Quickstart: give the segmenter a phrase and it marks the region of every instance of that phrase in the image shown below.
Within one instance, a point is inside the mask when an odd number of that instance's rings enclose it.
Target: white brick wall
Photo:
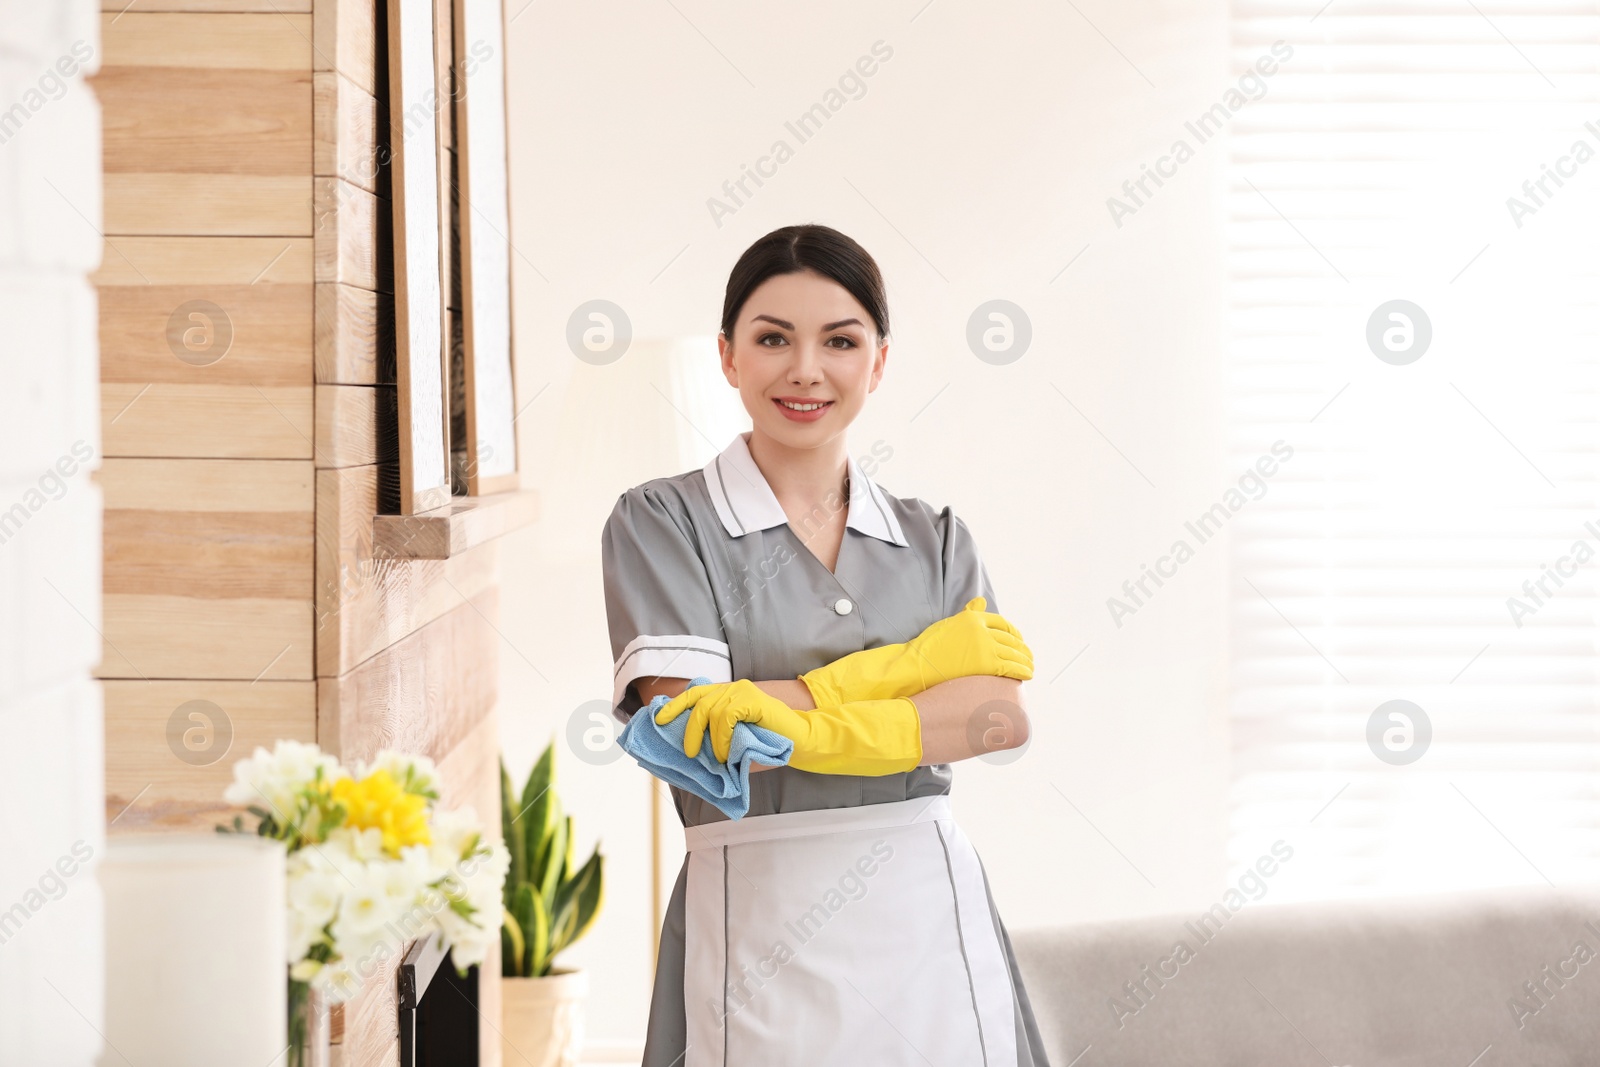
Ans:
[[[0,398],[0,702],[0,1067],[92,1067],[101,1055],[104,990],[102,907],[94,872],[104,848],[102,700],[91,670],[100,658],[101,494],[90,473],[100,462],[96,293],[85,277],[101,259],[100,115],[86,77],[99,66],[98,5],[91,0],[0,0]]]

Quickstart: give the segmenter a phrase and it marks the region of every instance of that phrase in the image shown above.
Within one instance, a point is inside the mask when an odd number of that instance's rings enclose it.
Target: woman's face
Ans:
[[[757,430],[789,447],[812,448],[842,433],[864,406],[866,396],[878,386],[886,359],[887,342],[879,343],[871,315],[843,286],[811,270],[771,277],[754,290],[740,310],[732,339],[718,337],[724,375],[738,390]],[[816,410],[795,410],[795,406],[808,407],[821,402]]]

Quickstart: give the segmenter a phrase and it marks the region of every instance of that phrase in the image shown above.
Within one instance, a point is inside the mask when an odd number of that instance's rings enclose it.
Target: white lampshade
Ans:
[[[738,393],[722,375],[715,335],[646,341],[655,348],[663,377],[663,390],[670,399],[670,415],[662,415],[675,432],[677,443],[676,461],[671,472],[702,466],[729,444],[734,435],[750,427],[750,417],[743,407]]]
[[[267,1065],[278,1062],[287,1042],[285,849],[281,842],[252,836],[196,833],[113,838],[98,873],[105,900],[107,990],[103,1067],[128,1063],[183,1067],[215,1067],[220,1064]]]
[[[549,416],[558,424],[550,428],[529,427],[527,432],[550,432],[547,469],[528,472],[523,484],[539,487],[546,515],[591,517],[589,522],[550,522],[540,533],[546,554],[584,559],[596,555],[600,525],[622,490],[655,477],[681,473],[704,465],[751,423],[736,392],[721,374],[715,335],[700,336],[635,338],[620,361],[604,366],[578,365],[571,373],[560,411]]]

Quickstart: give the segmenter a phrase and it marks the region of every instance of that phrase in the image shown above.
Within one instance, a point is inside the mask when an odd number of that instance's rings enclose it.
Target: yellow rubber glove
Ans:
[[[913,769],[922,759],[921,719],[915,704],[908,698],[857,701],[798,711],[760,689],[753,681],[743,680],[692,687],[665,703],[654,718],[659,725],[671,721],[688,708],[693,708],[684,739],[684,753],[692,758],[700,753],[705,733],[709,730],[714,754],[719,761],[726,762],[735,725],[741,721],[764,727],[795,742],[789,766],[816,773],[880,776]]]
[[[963,610],[936,622],[910,641],[856,652],[799,676],[818,706],[862,700],[908,697],[953,678],[976,675],[999,676],[1025,681],[1033,677],[1033,656],[1016,628],[999,614],[985,611],[986,599],[978,596],[968,602]]]

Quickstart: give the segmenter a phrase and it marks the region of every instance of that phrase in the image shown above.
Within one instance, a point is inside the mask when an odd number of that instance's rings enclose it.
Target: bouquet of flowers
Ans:
[[[384,750],[349,771],[315,745],[281,739],[271,753],[260,747],[234,765],[234,780],[223,794],[230,803],[244,806],[259,820],[254,832],[286,842],[287,851],[287,962],[289,966],[292,1046],[298,1048],[304,1037],[299,1021],[310,989],[317,990],[328,1004],[344,1002],[410,941],[440,933],[460,974],[483,960],[491,940],[500,936],[503,885],[511,859],[503,843],[486,840],[473,808],[436,811],[439,796],[435,766],[427,757]],[[221,832],[250,832],[239,815]]]

